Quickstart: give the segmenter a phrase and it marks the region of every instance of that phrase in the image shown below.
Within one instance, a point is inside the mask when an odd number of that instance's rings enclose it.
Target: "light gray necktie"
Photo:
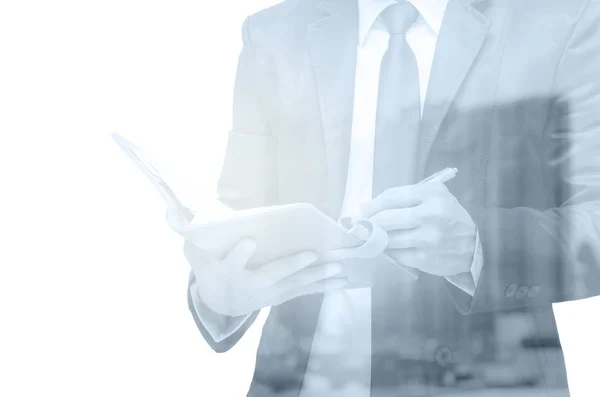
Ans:
[[[388,49],[383,58],[381,66],[376,121],[373,178],[373,197],[389,188],[414,183],[420,120],[420,98],[418,65],[415,56],[406,39],[406,33],[415,22],[419,14],[411,3],[405,1],[386,8],[381,15],[390,33]]]
[[[411,3],[404,1],[387,7],[381,15],[390,34],[389,44],[381,65],[377,108],[373,173],[373,197],[390,188],[415,183],[417,153],[421,113],[418,64],[414,54],[406,39],[406,34],[420,14]],[[372,291],[372,349],[371,396],[376,397],[385,385],[397,383],[397,378],[405,375],[392,368],[386,371],[384,366],[380,365],[382,354],[390,353],[387,348],[389,340],[395,340],[395,346],[409,343],[406,337],[412,325],[411,307],[407,307],[406,294],[410,289],[406,282],[399,282],[402,278],[401,270],[389,267],[375,268]]]

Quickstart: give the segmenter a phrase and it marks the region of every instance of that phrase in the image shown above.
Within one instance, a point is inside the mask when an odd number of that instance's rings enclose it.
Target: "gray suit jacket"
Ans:
[[[418,168],[421,177],[451,165],[459,169],[458,176],[446,185],[470,213],[479,230],[484,256],[484,267],[474,298],[441,279],[424,275],[421,282],[425,299],[418,303],[425,316],[422,332],[458,357],[477,360],[480,354],[470,343],[474,332],[493,334],[493,322],[498,312],[519,311],[537,326],[530,343],[540,345],[547,335],[556,340],[556,330],[551,303],[600,295],[599,235],[600,151],[600,0],[450,0],[439,36],[423,117]],[[234,99],[234,121],[219,184],[220,200],[237,209],[293,202],[310,202],[335,219],[339,216],[347,174],[353,102],[357,40],[357,5],[355,0],[288,0],[249,17],[243,27],[244,46],[239,60]],[[315,295],[299,298],[273,308],[264,329],[257,358],[256,373],[249,395],[263,397],[287,390],[293,395],[300,390],[322,298]],[[543,356],[535,364],[544,375],[539,386],[546,387],[552,373],[565,371],[561,353],[554,362]],[[196,317],[201,332],[216,351],[226,351],[238,341],[252,321],[229,339],[215,344]],[[399,369],[373,371],[373,395]],[[285,353],[294,357],[297,364],[290,370],[276,363],[281,351],[273,346],[285,346]],[[494,360],[495,352],[488,352],[487,360]]]

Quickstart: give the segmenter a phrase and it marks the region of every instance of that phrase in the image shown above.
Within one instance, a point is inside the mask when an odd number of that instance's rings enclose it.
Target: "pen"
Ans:
[[[444,183],[455,177],[455,176],[457,172],[457,168],[445,168],[445,169],[430,176],[424,179],[420,182],[418,183],[437,182]]]

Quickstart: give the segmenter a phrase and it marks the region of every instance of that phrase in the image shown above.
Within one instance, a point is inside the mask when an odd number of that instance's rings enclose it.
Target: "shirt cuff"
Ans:
[[[219,314],[211,310],[205,305],[201,301],[200,297],[197,293],[197,286],[194,284],[190,286],[190,293],[192,300],[193,306],[198,318],[204,327],[208,332],[214,341],[218,343],[228,338],[240,329],[244,323],[248,320],[252,313],[243,316],[235,317],[231,317]]]
[[[452,276],[445,277],[450,283],[459,288],[471,296],[474,296],[480,277],[483,265],[483,256],[481,244],[478,230],[476,234],[475,249],[470,271]]]

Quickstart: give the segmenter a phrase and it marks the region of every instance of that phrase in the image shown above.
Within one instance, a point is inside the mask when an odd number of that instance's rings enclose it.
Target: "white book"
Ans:
[[[216,199],[205,198],[202,203],[200,212],[192,211],[182,205],[179,199],[162,177],[148,156],[121,135],[114,133],[112,137],[125,153],[149,179],[167,204],[167,220],[172,229],[177,233],[211,255],[222,258],[240,241],[245,238],[252,238],[257,242],[256,250],[248,264],[251,269],[279,258],[303,251],[312,251],[318,254],[320,263],[327,261],[337,261],[342,263],[347,277],[356,285],[369,284],[373,267],[379,265],[399,267],[414,279],[418,278],[418,272],[414,269],[401,265],[384,253],[387,242],[387,233],[367,219],[342,218],[338,223],[309,203],[298,203],[272,206],[236,211],[227,207]]]

